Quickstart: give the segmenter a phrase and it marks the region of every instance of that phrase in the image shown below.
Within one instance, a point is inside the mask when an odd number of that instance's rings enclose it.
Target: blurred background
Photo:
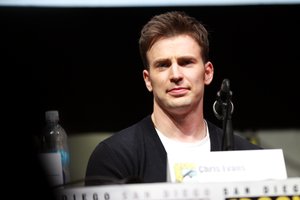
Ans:
[[[46,1],[40,2],[21,0],[10,1],[2,0],[0,4],[1,52],[1,73],[3,84],[3,109],[9,131],[4,133],[17,145],[18,154],[31,155],[35,148],[31,138],[39,135],[44,126],[44,117],[45,111],[54,109],[59,111],[62,125],[68,133],[71,152],[71,179],[78,180],[83,178],[88,158],[92,150],[100,140],[136,122],[152,111],[152,97],[145,88],[142,77],[143,69],[138,50],[139,33],[143,25],[154,15],[173,10],[181,10],[203,22],[210,34],[210,58],[215,68],[215,75],[212,84],[206,88],[205,105],[205,118],[221,127],[222,123],[213,114],[212,106],[224,78],[229,78],[233,96],[232,100],[235,107],[233,115],[233,126],[235,131],[266,148],[283,148],[289,177],[300,176],[299,141],[300,134],[299,103],[299,77],[298,73],[300,65],[299,55],[300,37],[300,1],[242,1],[238,2],[214,1],[171,2],[160,1],[163,5],[159,5],[154,1],[140,4],[109,1]],[[40,177],[38,163],[30,156],[31,161],[12,169],[14,173],[25,175],[20,172],[25,166],[29,178],[35,173]]]

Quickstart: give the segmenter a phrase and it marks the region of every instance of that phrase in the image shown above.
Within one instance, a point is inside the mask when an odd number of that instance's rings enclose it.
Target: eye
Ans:
[[[155,67],[160,68],[166,68],[170,66],[171,64],[171,62],[166,60],[164,61],[160,61],[155,64]]]
[[[157,66],[163,68],[165,67],[168,67],[168,64],[166,63],[161,63]]]

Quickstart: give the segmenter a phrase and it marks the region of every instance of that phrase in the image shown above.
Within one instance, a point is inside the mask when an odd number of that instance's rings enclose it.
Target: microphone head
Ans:
[[[229,112],[233,113],[233,105],[230,99],[231,99],[232,93],[230,90],[230,83],[228,79],[224,79],[222,82],[221,88],[220,89],[217,93],[217,98],[213,105],[213,110],[215,115],[219,120],[223,120],[224,118],[224,108],[228,106],[230,111]]]
[[[226,102],[230,97],[231,99],[232,93],[230,90],[230,83],[229,79],[224,79],[223,81],[220,89],[217,93],[217,95],[218,99],[224,102]]]
[[[228,79],[224,79],[221,86],[221,92],[227,93],[230,92],[230,83]]]

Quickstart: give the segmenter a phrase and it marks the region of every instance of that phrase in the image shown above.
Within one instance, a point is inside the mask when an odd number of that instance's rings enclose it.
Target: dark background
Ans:
[[[300,34],[300,12],[299,5],[260,5],[258,6],[164,7],[130,8],[68,8],[4,7],[0,8],[2,43],[2,68],[10,71],[9,75],[1,74],[9,80],[5,85],[8,89],[10,107],[18,108],[16,116],[25,115],[23,119],[33,124],[32,131],[37,133],[43,127],[45,111],[49,109],[59,109],[62,123],[69,134],[92,131],[116,131],[133,123],[152,111],[152,98],[145,88],[142,78],[142,64],[139,56],[138,47],[139,30],[153,15],[170,10],[182,10],[202,21],[210,32],[211,51],[210,56],[215,68],[215,76],[213,82],[206,90],[205,107],[205,115],[208,120],[221,124],[213,115],[212,106],[223,79],[229,78],[235,107],[233,115],[233,125],[235,129],[242,130],[248,129],[299,128],[299,83],[298,79]]]
[[[154,15],[171,10],[182,10],[202,21],[210,32],[211,51],[210,56],[215,68],[215,76],[211,85],[206,88],[205,106],[205,118],[220,125],[213,113],[212,106],[223,79],[228,78],[231,84],[235,109],[233,115],[233,127],[238,130],[281,129],[300,128],[299,111],[299,83],[300,9],[300,5],[255,5],[251,6],[217,6],[122,8],[54,8],[24,7],[0,7],[1,53],[2,116],[9,121],[3,124],[10,131],[4,133],[17,144],[18,148],[12,148],[26,154],[32,141],[27,139],[40,133],[44,125],[44,112],[49,109],[59,109],[62,124],[69,135],[92,131],[117,131],[134,123],[152,111],[152,97],[145,88],[142,77],[142,63],[139,56],[138,47],[139,32],[144,24]],[[31,162],[18,163],[15,171],[23,175],[38,172],[39,168],[32,168]],[[29,169],[26,173],[22,170],[19,169]]]

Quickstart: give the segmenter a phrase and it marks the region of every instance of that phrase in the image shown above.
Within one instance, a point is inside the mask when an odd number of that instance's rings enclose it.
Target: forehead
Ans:
[[[195,39],[188,35],[177,35],[179,36],[161,38],[154,43],[147,53],[147,55],[149,59],[153,59],[162,57],[177,56],[182,56],[187,55],[191,56],[195,55],[199,56],[201,52],[201,49]]]

